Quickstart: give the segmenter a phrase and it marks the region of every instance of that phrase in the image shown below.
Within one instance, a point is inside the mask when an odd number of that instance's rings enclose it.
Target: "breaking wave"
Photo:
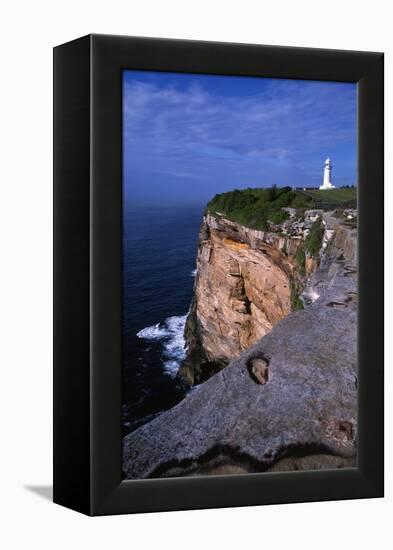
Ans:
[[[184,331],[187,314],[183,316],[175,316],[167,318],[164,322],[144,328],[137,333],[137,337],[152,341],[160,341],[163,347],[163,356],[164,360],[163,367],[164,371],[171,377],[175,377],[181,363],[185,358],[185,348]]]

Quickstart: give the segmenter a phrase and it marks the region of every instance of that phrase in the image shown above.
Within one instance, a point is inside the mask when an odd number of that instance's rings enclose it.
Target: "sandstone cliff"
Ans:
[[[294,310],[302,306],[298,296],[303,289],[308,276],[314,271],[317,262],[303,250],[305,240],[311,226],[322,212],[308,216],[301,226],[296,219],[286,223],[275,232],[269,232],[253,230],[231,221],[218,214],[205,216],[200,230],[194,297],[186,323],[185,334],[187,357],[179,373],[192,384],[204,381],[268,333],[277,322]]]
[[[222,327],[217,337],[219,343],[215,357],[226,358],[228,349],[238,355],[226,367],[196,388],[179,404],[124,438],[123,457],[124,476],[130,479],[201,474],[219,474],[354,466],[356,462],[357,419],[356,322],[357,286],[356,227],[347,221],[324,215],[325,228],[320,265],[307,278],[303,277],[305,309],[292,312],[283,317],[290,309],[289,286],[285,281],[295,277],[293,259],[297,253],[288,249],[297,239],[251,233],[247,230],[231,236],[228,222],[207,220],[206,237],[210,247],[201,246],[198,258],[198,270],[208,251],[229,263],[233,279],[224,279],[217,264],[213,263],[219,285],[209,288],[207,278],[204,283],[209,294],[209,304],[202,310],[215,328],[210,302],[219,305],[216,295],[230,282],[236,290],[231,298],[240,311],[230,314],[249,316],[248,342],[274,327],[244,352],[241,334],[235,331],[234,343],[228,341],[228,332],[232,327]],[[272,272],[281,297],[275,301],[269,289],[271,273],[266,274],[267,290],[261,299],[244,279],[244,273],[251,274],[257,254],[258,263],[263,257],[266,270]],[[263,365],[263,382],[254,372]],[[225,223],[225,235],[220,235],[221,223]],[[253,312],[251,302],[260,312]],[[202,284],[203,279],[196,282],[196,287]],[[269,254],[263,254],[264,247]]]

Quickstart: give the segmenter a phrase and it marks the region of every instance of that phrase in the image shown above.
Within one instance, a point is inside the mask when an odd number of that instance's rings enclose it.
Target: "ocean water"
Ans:
[[[185,357],[183,331],[193,292],[198,234],[203,214],[203,206],[148,208],[125,205],[123,216],[123,409],[123,430],[125,435],[152,419],[158,414],[172,407],[185,397],[188,388],[176,375],[181,362]]]

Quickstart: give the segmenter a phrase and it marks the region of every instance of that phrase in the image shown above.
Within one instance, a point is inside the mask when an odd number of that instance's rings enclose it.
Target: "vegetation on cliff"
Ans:
[[[242,190],[235,189],[229,192],[218,194],[208,203],[207,210],[211,215],[221,214],[233,221],[254,229],[269,231],[269,221],[276,225],[283,223],[289,216],[283,208],[294,208],[301,211],[307,209],[320,208],[325,209],[349,206],[356,204],[357,191],[355,187],[348,187],[323,191],[315,190],[296,190],[289,187],[280,188],[273,186],[269,188],[249,188]]]
[[[308,197],[300,195],[289,187],[278,188],[274,186],[270,188],[250,188],[218,194],[208,203],[207,210],[212,214],[219,213],[224,215],[229,219],[254,229],[263,230],[269,230],[268,220],[275,224],[283,223],[288,217],[288,213],[282,210],[283,207],[312,207],[312,199]]]
[[[309,232],[304,241],[299,244],[295,254],[295,259],[300,275],[303,276],[306,274],[306,257],[311,258],[316,258],[319,256],[322,244],[324,233],[324,227],[320,218],[313,223]]]
[[[305,258],[306,260],[305,251],[305,247],[303,241],[298,247],[296,251],[295,258],[299,271],[300,275],[303,276],[305,275]]]
[[[298,284],[294,278],[290,279],[291,301],[292,311],[301,310],[299,309],[304,309],[304,306],[302,301],[300,298],[300,293],[301,289],[300,289]]]
[[[308,235],[305,240],[305,248],[309,253],[311,257],[316,257],[319,253],[321,248],[324,232],[324,230],[321,219],[317,219],[313,224]]]

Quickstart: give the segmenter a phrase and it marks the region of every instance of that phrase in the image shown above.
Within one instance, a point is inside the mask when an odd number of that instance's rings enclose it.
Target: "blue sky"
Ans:
[[[207,202],[214,194],[236,188],[279,186],[319,186],[322,181],[324,160],[329,156],[333,162],[332,180],[336,186],[356,184],[356,85],[345,83],[154,72],[125,70],[123,74],[123,158],[125,197],[137,203],[175,205]]]

